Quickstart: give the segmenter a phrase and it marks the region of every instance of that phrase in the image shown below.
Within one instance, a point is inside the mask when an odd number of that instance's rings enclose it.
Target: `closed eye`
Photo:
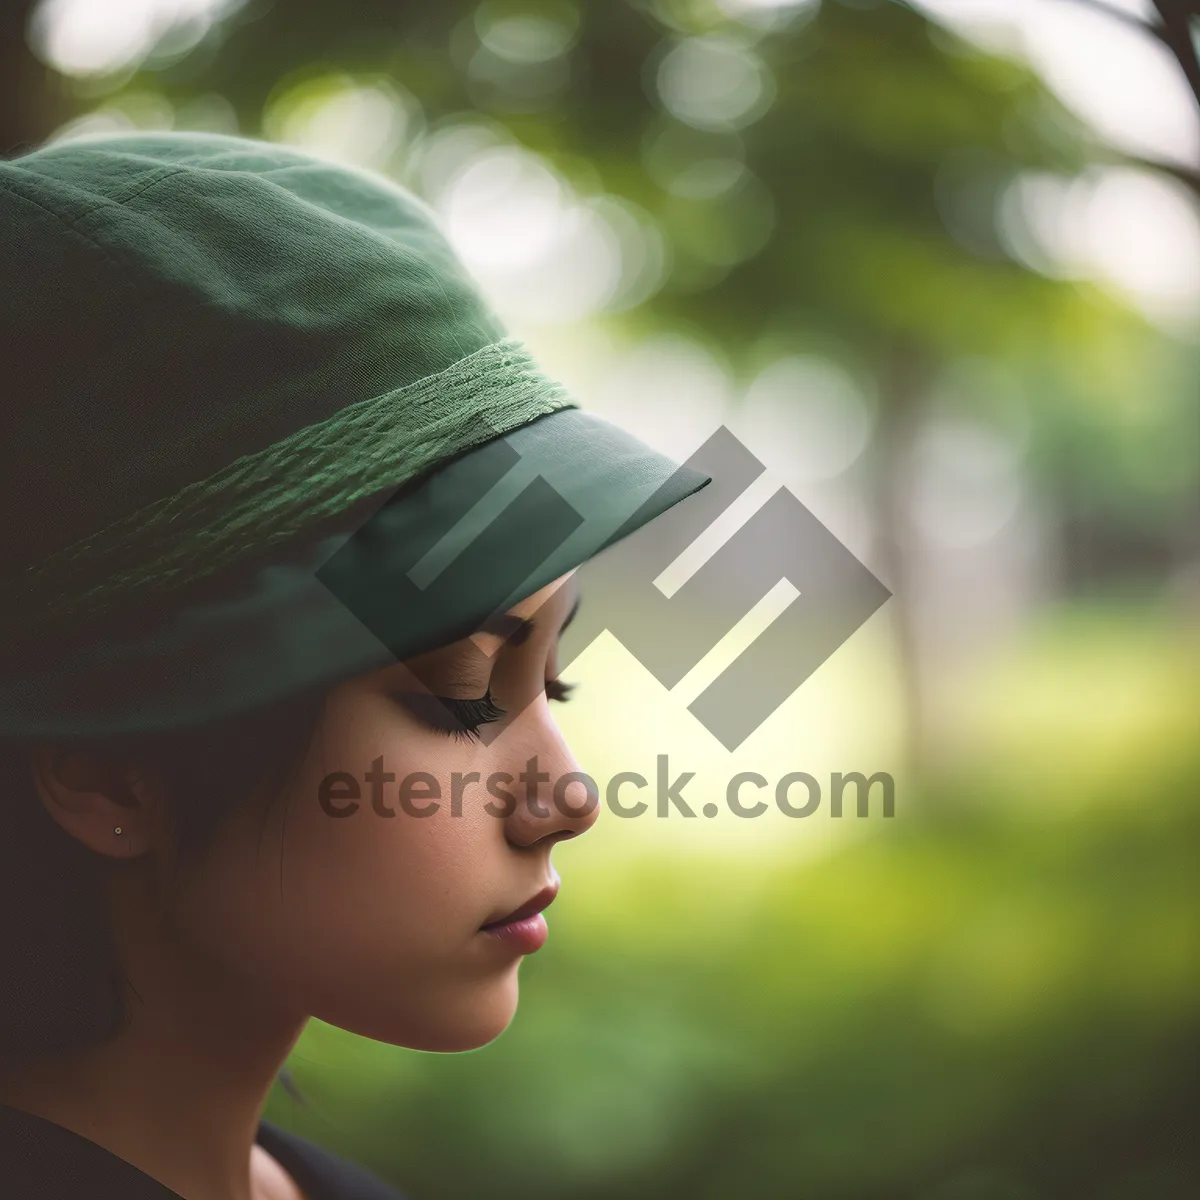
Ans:
[[[484,724],[498,720],[507,712],[496,703],[489,688],[482,697],[463,699],[416,692],[399,692],[394,695],[420,722],[432,730],[462,740],[478,740],[478,730]]]

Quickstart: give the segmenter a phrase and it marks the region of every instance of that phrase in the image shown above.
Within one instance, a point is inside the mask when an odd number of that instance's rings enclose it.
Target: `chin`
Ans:
[[[488,1044],[504,1032],[511,1020],[511,1013],[506,1020],[491,1023],[479,1022],[469,1025],[451,1027],[447,1026],[424,1031],[421,1036],[404,1038],[392,1043],[411,1049],[439,1053],[458,1053],[478,1049]]]
[[[436,1013],[426,1026],[401,1043],[414,1049],[444,1053],[455,1053],[482,1048],[505,1031],[515,1015],[518,999],[517,973],[514,969],[505,979],[482,988],[472,989],[466,994],[455,997],[455,1002],[448,1008]]]
[[[358,1019],[347,1019],[347,1013],[340,1020],[314,1013],[321,1020],[372,1040],[416,1050],[441,1053],[458,1053],[483,1047],[503,1033],[515,1015],[518,997],[517,973],[515,969],[503,979],[468,988],[456,989],[452,994],[433,997],[418,1011],[357,1014]]]

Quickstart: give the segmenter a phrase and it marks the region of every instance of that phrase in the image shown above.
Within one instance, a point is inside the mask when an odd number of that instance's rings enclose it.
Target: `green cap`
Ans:
[[[214,720],[338,681],[454,640],[628,534],[709,481],[579,406],[490,311],[422,200],[383,176],[264,141],[185,132],[108,135],[56,142],[0,165],[1,332],[13,352],[0,433],[5,452],[0,535],[0,736],[135,734]]]

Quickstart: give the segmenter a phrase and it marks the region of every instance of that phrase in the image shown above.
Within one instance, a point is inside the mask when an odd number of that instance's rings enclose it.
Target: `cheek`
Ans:
[[[477,749],[433,734],[416,732],[373,707],[352,706],[340,718],[336,710],[286,792],[267,805],[246,806],[230,819],[176,897],[178,918],[190,939],[279,1004],[375,1039],[431,1049],[462,1049],[488,1041],[506,1026],[515,1006],[517,961],[497,954],[476,935],[480,924],[511,891],[509,858],[502,822],[485,813],[470,788],[460,816],[450,815],[450,773],[480,769]],[[397,781],[381,783],[382,805],[396,815],[377,813],[365,775],[381,755],[384,769],[400,777],[411,770],[428,770],[438,778],[443,802],[436,813],[424,818],[407,815],[397,803]],[[320,781],[332,771],[347,771],[360,782],[359,808],[350,816],[332,817],[319,804]]]

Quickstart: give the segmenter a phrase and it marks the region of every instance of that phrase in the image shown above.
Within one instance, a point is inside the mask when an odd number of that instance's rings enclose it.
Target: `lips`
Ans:
[[[560,884],[556,882],[543,888],[522,905],[508,913],[484,924],[481,930],[494,930],[536,916],[549,906],[555,900]]]

